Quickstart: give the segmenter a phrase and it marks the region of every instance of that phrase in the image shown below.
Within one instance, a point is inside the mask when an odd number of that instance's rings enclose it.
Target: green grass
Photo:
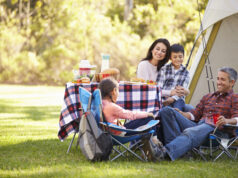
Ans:
[[[63,142],[60,142],[57,136],[59,116],[64,94],[64,87],[30,86],[4,85],[0,85],[0,177],[91,177],[238,177],[238,161],[232,161],[224,157],[216,162],[205,162],[198,158],[192,160],[182,159],[173,162],[165,161],[158,163],[144,163],[136,160],[131,157],[128,161],[121,159],[114,162],[104,162],[94,163],[87,161],[74,144],[69,154],[66,153],[72,135]]]

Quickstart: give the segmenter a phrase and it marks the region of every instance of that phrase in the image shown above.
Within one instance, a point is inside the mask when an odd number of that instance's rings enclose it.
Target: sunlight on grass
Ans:
[[[27,116],[25,115],[27,114],[19,113],[0,113],[0,119],[4,119],[3,121],[7,121],[5,122],[10,121],[10,118],[19,118]],[[9,118],[9,120],[7,120],[4,118]]]
[[[32,87],[30,86],[24,86],[14,85],[14,87],[10,87],[7,85],[1,85],[0,94],[0,98],[3,99],[11,100],[15,100],[18,102],[12,103],[10,104],[13,106],[50,106],[59,105],[63,102],[64,92],[64,87],[57,87],[37,86]]]

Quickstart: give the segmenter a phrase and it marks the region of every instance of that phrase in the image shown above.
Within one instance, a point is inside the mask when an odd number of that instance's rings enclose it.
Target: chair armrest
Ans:
[[[227,128],[231,128],[238,129],[238,126],[237,125],[225,124],[226,125],[222,125]]]
[[[118,131],[120,131],[128,133],[136,133],[134,134],[144,132],[148,130],[152,129],[152,127],[156,126],[159,122],[159,120],[152,120],[150,121],[146,124],[142,126],[137,128],[138,129],[127,129],[117,125],[107,122],[108,123],[104,122],[100,122],[100,124],[106,127],[110,127],[108,128]]]

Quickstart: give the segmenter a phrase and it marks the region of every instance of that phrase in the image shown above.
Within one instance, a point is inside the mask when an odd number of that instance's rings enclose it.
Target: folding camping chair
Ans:
[[[231,138],[223,137],[225,136],[219,136],[216,132],[215,134],[213,133],[210,134],[209,137],[208,143],[206,143],[198,148],[193,148],[192,152],[199,154],[203,160],[207,161],[206,157],[204,156],[209,155],[210,159],[214,161],[215,161],[219,158],[224,154],[225,154],[230,158],[234,160],[237,158],[238,152],[238,145],[234,145],[235,142],[238,141],[238,126],[234,125],[230,125],[228,124],[223,126],[232,129],[236,129],[236,136]],[[220,152],[214,159],[213,157],[215,152],[217,152],[220,151]],[[231,150],[236,150],[236,151],[235,155],[232,155]]]
[[[212,159],[214,151],[213,141],[215,140],[218,144],[218,145],[219,146],[215,147],[215,151],[220,150],[221,152],[212,160],[215,161],[219,158],[225,153],[228,157],[234,160],[237,158],[238,150],[238,146],[233,146],[234,142],[236,142],[238,139],[238,126],[234,125],[227,124],[223,126],[231,129],[236,129],[236,136],[235,136],[231,138],[224,138],[212,133],[212,134],[209,135],[210,149],[210,156]],[[231,149],[235,149],[236,151],[235,156],[230,152]]]
[[[85,89],[81,87],[79,87],[79,92],[80,102],[81,108],[79,108],[80,111],[85,112],[86,112],[88,107],[90,107],[91,103],[91,93],[89,92]],[[74,132],[73,138],[71,140],[69,146],[67,150],[67,154],[68,154],[71,148],[74,141],[76,135],[79,131],[79,128],[77,128]],[[78,145],[79,144],[77,140],[76,149]],[[78,121],[79,123],[79,120]]]
[[[93,111],[91,111],[95,114],[95,118],[99,124],[103,127],[105,131],[108,131],[111,135],[113,142],[113,149],[114,151],[117,155],[112,158],[110,156],[110,161],[111,161],[115,160],[121,156],[126,156],[125,152],[126,153],[130,153],[137,158],[142,161],[147,161],[147,157],[144,152],[142,148],[143,146],[143,140],[141,139],[149,139],[152,135],[154,132],[153,127],[155,126],[160,122],[157,120],[153,120],[149,121],[146,125],[141,126],[140,128],[134,129],[126,129],[108,122],[107,123],[103,115],[102,108],[102,101],[101,94],[99,89],[96,89],[93,93],[92,101],[92,105],[91,107]],[[109,131],[111,131],[112,130],[120,131],[126,134],[131,134],[127,136],[116,135]],[[140,150],[143,156],[143,157],[136,153],[136,150]]]

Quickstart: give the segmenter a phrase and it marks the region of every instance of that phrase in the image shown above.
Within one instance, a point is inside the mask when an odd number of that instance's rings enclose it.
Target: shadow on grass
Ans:
[[[62,143],[57,139],[46,139],[48,140],[29,141],[23,142],[18,144],[2,146],[0,148],[0,153],[1,157],[0,166],[3,170],[20,169],[26,169],[39,166],[46,167],[51,167],[52,165],[63,164],[73,164],[77,163],[77,165],[80,160],[84,162],[87,160],[81,155],[79,147],[77,150],[75,144],[73,145],[74,147],[69,154],[66,154],[67,148],[69,144],[70,138]]]
[[[17,116],[15,119],[19,119],[19,117],[21,117],[21,119],[41,120],[48,119],[52,119],[59,118],[60,114],[60,106],[14,106],[15,102],[4,100],[0,100],[0,113],[9,114],[16,114],[16,115],[20,113],[21,114],[18,118]],[[10,119],[14,119],[14,117],[13,117]],[[23,116],[23,117],[21,116],[22,114]]]
[[[79,147],[76,149],[76,138],[75,140],[69,153],[70,154],[66,154],[67,149],[72,136],[63,142],[61,142],[57,139],[49,139],[34,141],[28,141],[17,144],[2,146],[0,148],[0,170],[15,170],[32,169],[38,167],[49,167],[47,168],[56,167],[60,167],[60,166],[72,168],[81,167],[81,169],[90,169],[95,166],[99,169],[100,166],[105,165],[109,165],[108,166],[112,164],[112,169],[117,169],[118,163],[123,165],[126,164],[132,165],[132,167],[137,167],[137,164],[145,164],[132,156],[129,156],[129,158],[120,158],[120,160],[113,162],[92,162],[87,160],[82,154]]]

